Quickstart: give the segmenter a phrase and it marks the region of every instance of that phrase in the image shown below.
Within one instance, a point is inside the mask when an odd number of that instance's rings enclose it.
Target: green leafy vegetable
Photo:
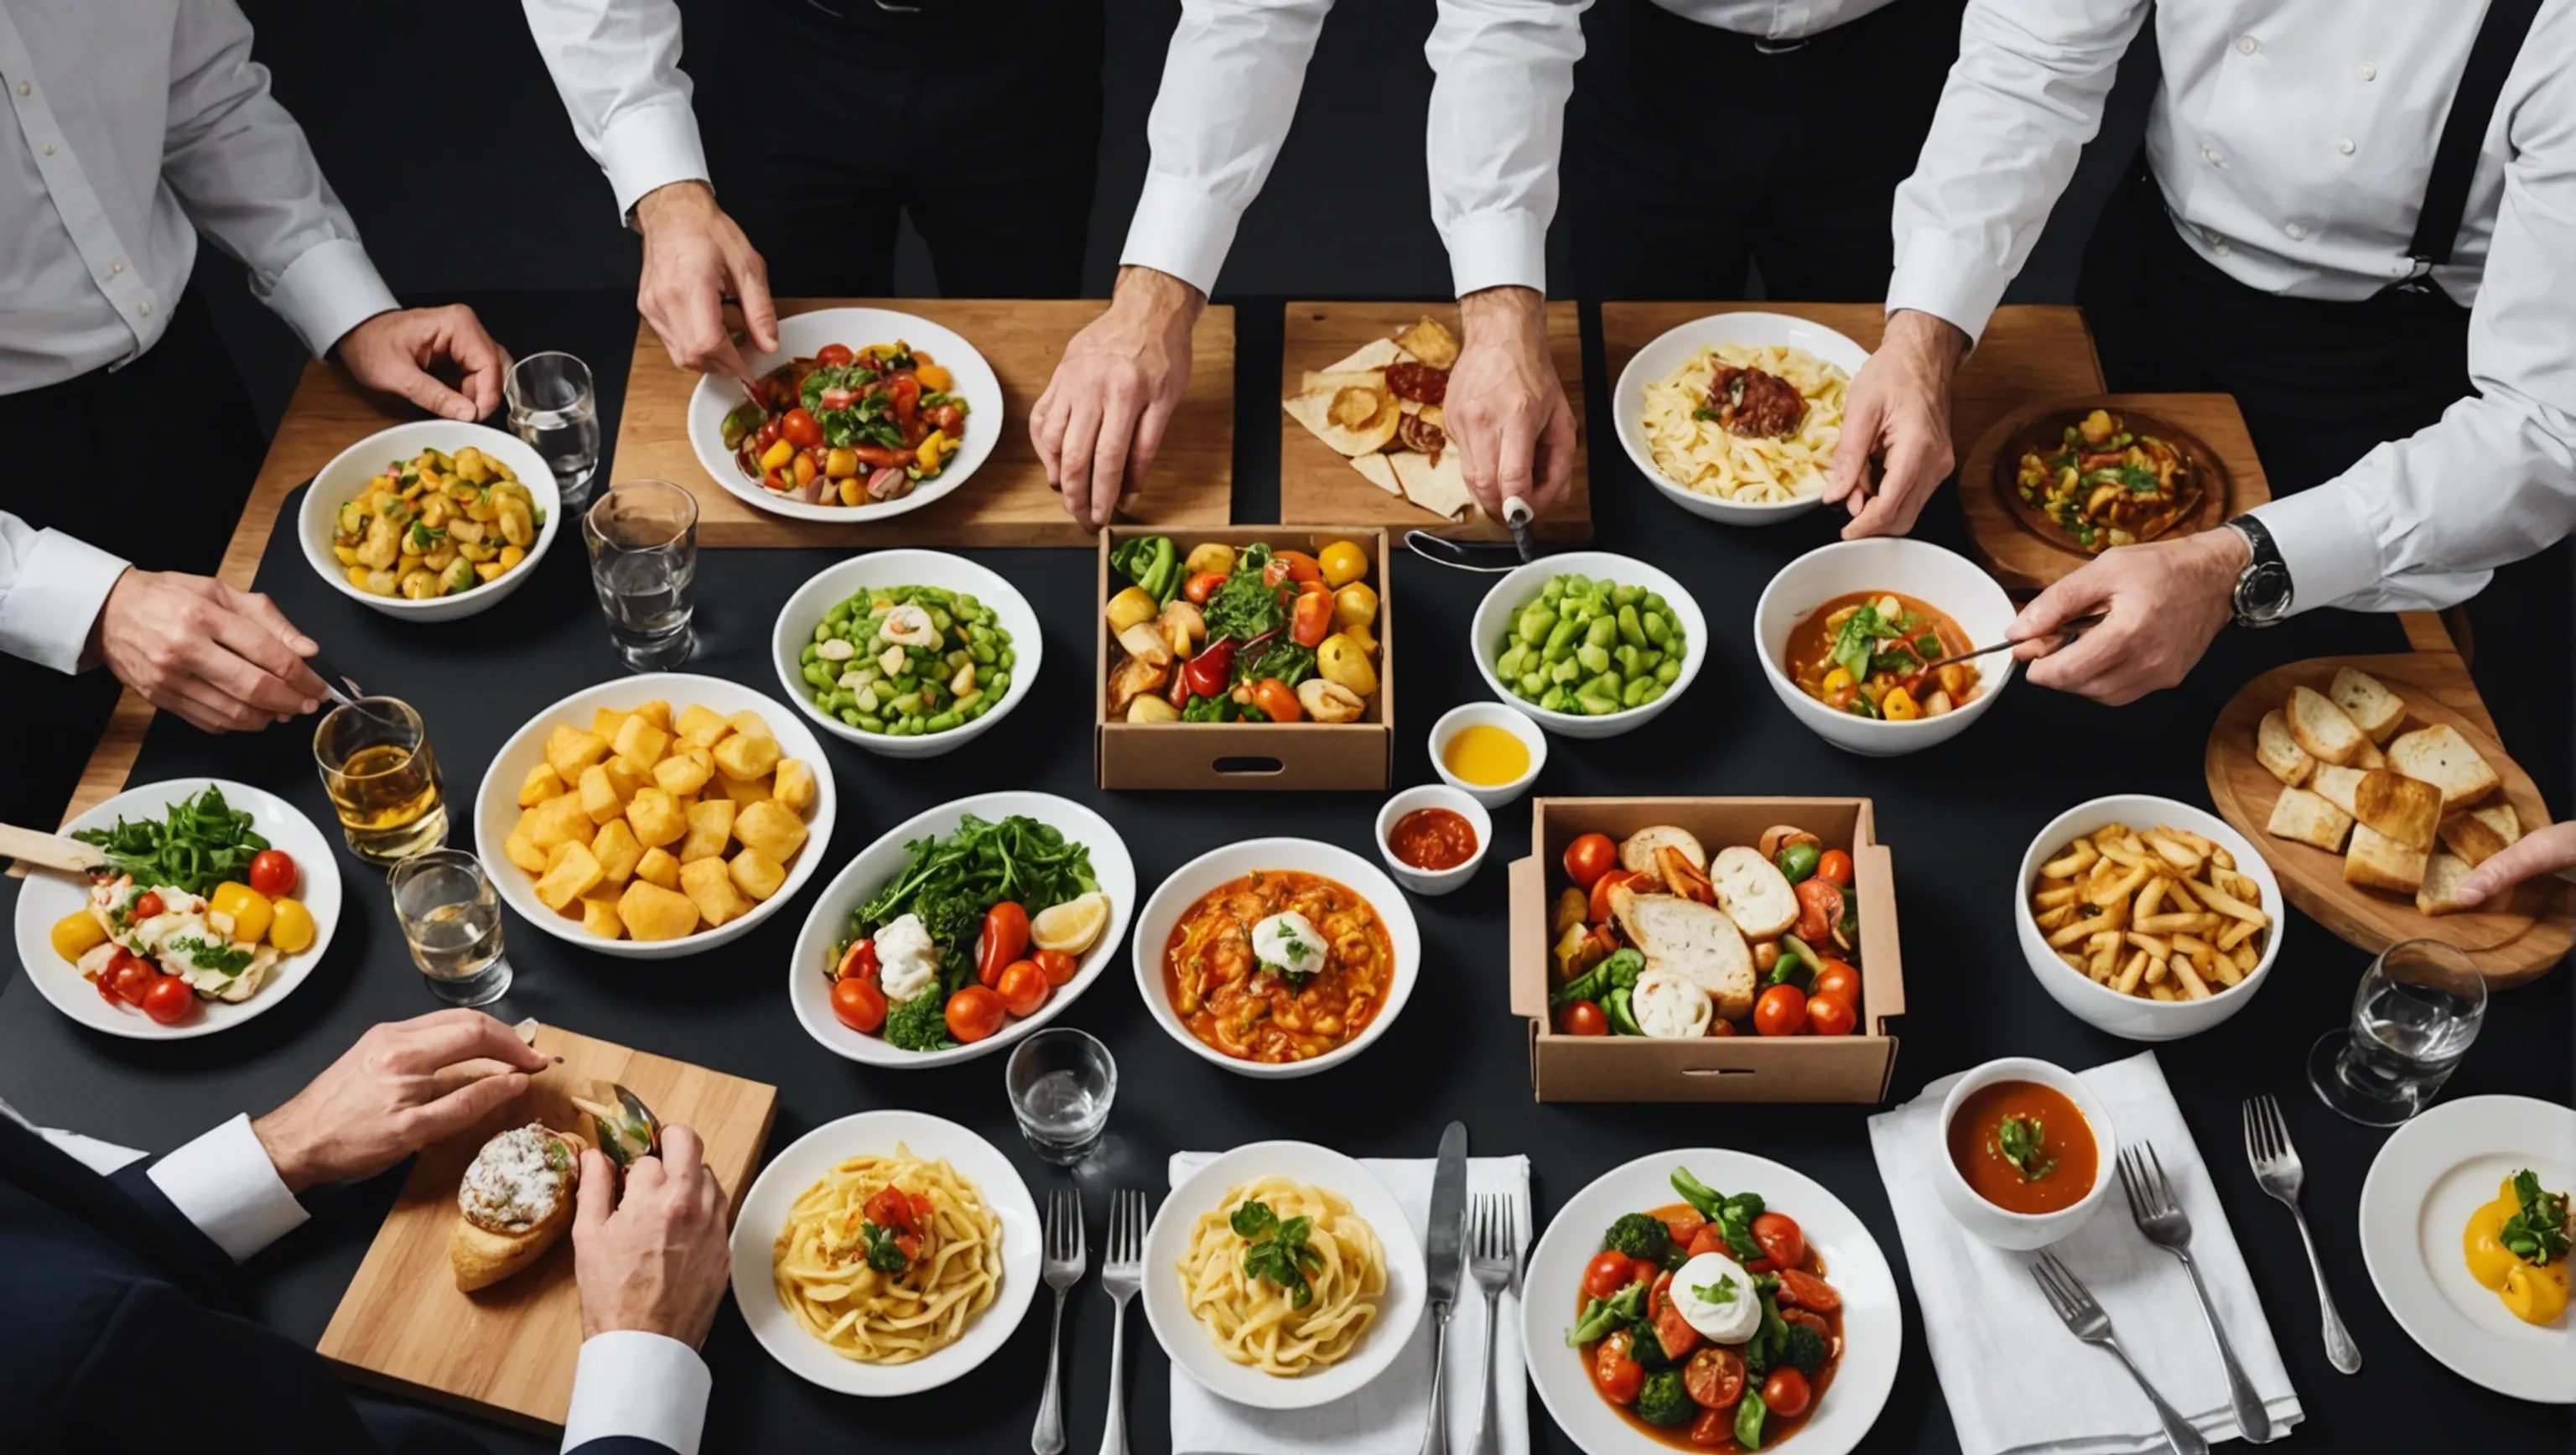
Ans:
[[[1882,619],[1874,604],[1864,604],[1844,620],[1837,630],[1831,654],[1832,660],[1847,671],[1856,682],[1867,678],[1876,641],[1894,634]]]
[[[1173,541],[1167,536],[1152,535],[1128,538],[1111,550],[1110,560],[1112,567],[1156,599],[1157,605],[1168,604],[1181,586],[1181,558]]]
[[[252,948],[234,945],[224,941],[190,936],[174,936],[164,943],[167,950],[184,955],[197,967],[230,977],[237,975],[249,966],[254,954]]]
[[[918,915],[940,952],[945,989],[955,990],[972,971],[970,951],[987,910],[1004,901],[1017,903],[1032,916],[1099,887],[1085,846],[1068,841],[1056,828],[1019,814],[994,823],[969,813],[948,836],[910,841],[908,866],[855,912],[844,944],[873,936],[881,927],[908,912]]]
[[[270,846],[267,840],[252,830],[252,814],[231,809],[219,789],[210,785],[198,794],[169,806],[164,822],[119,819],[113,828],[76,831],[74,838],[102,849],[110,867],[145,887],[169,885],[202,897],[223,881],[248,882],[248,864],[253,857]]]
[[[2054,1159],[2044,1151],[2044,1126],[2040,1116],[2007,1115],[1998,1124],[1994,1146],[2001,1156],[2016,1169],[2024,1182],[2034,1182],[2048,1175],[2055,1167]]]
[[[910,1262],[890,1231],[871,1221],[862,1221],[861,1232],[866,1248],[865,1260],[869,1267],[878,1271],[891,1274],[904,1272]]]
[[[1267,1204],[1248,1201],[1235,1209],[1228,1222],[1233,1231],[1247,1242],[1242,1254],[1242,1266],[1247,1277],[1267,1280],[1288,1293],[1292,1307],[1302,1308],[1312,1301],[1313,1293],[1308,1274],[1323,1265],[1323,1255],[1309,1244],[1311,1219],[1301,1216],[1281,1221]]]
[[[1643,955],[1631,947],[1622,947],[1606,957],[1589,970],[1560,986],[1551,996],[1551,1008],[1559,1008],[1579,1000],[1599,1000],[1615,989],[1632,989],[1643,966]]]
[[[2570,1249],[2568,1194],[2544,1192],[2535,1173],[2525,1168],[2515,1174],[2512,1184],[2521,1209],[2507,1221],[2499,1237],[2502,1244],[2524,1262],[2542,1266],[2567,1256]]]
[[[1316,654],[1313,649],[1301,646],[1283,634],[1276,637],[1258,654],[1238,654],[1232,669],[1233,680],[1237,682],[1273,678],[1292,688],[1316,673]]]
[[[1211,640],[1228,639],[1246,643],[1279,630],[1287,621],[1288,611],[1282,600],[1283,587],[1263,584],[1261,567],[1246,568],[1244,563],[1252,558],[1249,549],[1239,559],[1234,572],[1211,595],[1203,610]]]
[[[1738,1261],[1749,1261],[1766,1256],[1749,1228],[1752,1220],[1763,1213],[1765,1205],[1760,1195],[1748,1192],[1727,1197],[1702,1183],[1686,1168],[1676,1168],[1669,1179],[1673,1189],[1718,1231]]]

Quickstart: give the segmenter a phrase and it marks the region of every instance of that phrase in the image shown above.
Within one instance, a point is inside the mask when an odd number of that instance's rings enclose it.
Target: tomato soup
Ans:
[[[1971,1188],[1991,1204],[2013,1213],[2038,1214],[2060,1210],[2082,1200],[2093,1187],[2098,1175],[2098,1150],[2088,1120],[2066,1094],[2038,1082],[1997,1081],[1965,1097],[1948,1129],[1948,1150],[1955,1166]]]

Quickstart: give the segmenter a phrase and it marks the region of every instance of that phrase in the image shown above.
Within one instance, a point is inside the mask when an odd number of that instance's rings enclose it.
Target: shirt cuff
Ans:
[[[146,1173],[180,1213],[236,1262],[241,1263],[307,1220],[307,1213],[281,1179],[245,1115],[238,1115],[151,1165]]]
[[[130,563],[59,530],[37,531],[30,553],[18,563],[16,578],[0,596],[0,652],[67,673],[78,672],[91,632],[109,594]]]
[[[2261,521],[2270,532],[2288,570],[2292,587],[2292,613],[2341,604],[2379,584],[2381,573],[2376,538],[2348,490],[2332,482],[2256,506],[2246,513]]]
[[[342,238],[320,243],[300,254],[285,270],[265,302],[294,328],[314,357],[321,358],[350,330],[368,318],[400,307],[356,239]]]
[[[622,1436],[654,1441],[682,1455],[697,1455],[712,1378],[700,1355],[679,1341],[643,1331],[612,1331],[592,1336],[581,1345],[561,1450],[569,1452],[590,1441]]]
[[[1951,323],[1967,334],[1972,348],[2009,285],[2010,276],[1977,251],[1959,245],[1952,237],[1922,230],[1908,238],[1892,273],[1885,306],[1890,313],[1902,308],[1927,313]]]
[[[1146,266],[1181,280],[1209,296],[1236,233],[1241,215],[1212,197],[1166,178],[1148,175],[1120,258],[1121,266]]]
[[[687,101],[683,98],[672,104],[651,106],[627,111],[605,130],[600,141],[601,165],[612,187],[621,218],[629,218],[642,197],[670,183],[711,180],[700,135]]]
[[[1514,210],[1462,216],[1453,220],[1444,233],[1457,297],[1499,286],[1526,287],[1544,294],[1546,287],[1546,222],[1530,212]]]

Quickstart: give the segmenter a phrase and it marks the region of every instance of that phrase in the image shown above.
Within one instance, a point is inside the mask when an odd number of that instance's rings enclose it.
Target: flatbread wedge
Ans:
[[[1385,392],[1381,383],[1376,389],[1354,385],[1306,394],[1283,402],[1283,409],[1338,453],[1354,458],[1378,451],[1394,438],[1401,415],[1394,395]]]

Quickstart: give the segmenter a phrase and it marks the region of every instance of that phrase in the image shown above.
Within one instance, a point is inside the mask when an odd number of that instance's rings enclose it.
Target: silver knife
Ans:
[[[1452,1121],[1441,1135],[1426,1227],[1426,1263],[1429,1310],[1433,1320],[1434,1355],[1429,1421],[1421,1447],[1421,1455],[1446,1455],[1448,1447],[1445,1401],[1444,1355],[1446,1334],[1460,1281],[1467,1188],[1467,1130],[1462,1122]]]

